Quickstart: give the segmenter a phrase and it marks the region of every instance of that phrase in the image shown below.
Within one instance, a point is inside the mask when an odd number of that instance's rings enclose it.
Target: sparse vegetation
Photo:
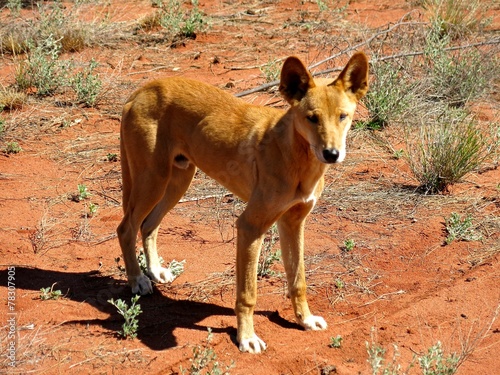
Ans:
[[[193,348],[193,355],[190,359],[191,364],[189,369],[180,368],[181,374],[198,375],[206,374],[215,375],[225,375],[230,373],[229,370],[234,367],[234,362],[233,360],[230,366],[222,364],[218,361],[217,355],[211,344],[213,335],[210,326],[208,329],[208,335],[204,346],[198,345]]]
[[[440,342],[438,341],[437,343],[429,348],[426,354],[424,354],[418,357],[418,362],[421,369],[423,375],[452,375],[456,373],[458,366],[460,358],[457,354],[453,353],[448,356],[446,356],[443,350]]]
[[[459,37],[478,30],[492,21],[486,15],[487,10],[491,5],[486,2],[478,0],[423,0],[423,6],[429,16],[432,24],[436,25],[439,29],[440,35],[451,35],[454,37]]]
[[[468,215],[462,220],[461,216],[457,213],[453,212],[450,217],[446,219],[446,228],[448,235],[445,240],[446,244],[450,244],[454,241],[476,241],[481,239],[481,235],[476,231],[473,225],[471,215]]]
[[[344,241],[344,245],[343,250],[349,252],[353,250],[355,246],[355,241],[352,239],[347,239]]]
[[[78,184],[77,189],[78,190],[77,194],[73,194],[72,196],[72,200],[79,202],[90,198],[91,194],[88,190],[86,185],[84,184]]]
[[[333,336],[330,338],[330,342],[329,347],[334,348],[341,348],[343,339],[341,335],[336,335],[338,336]]]
[[[367,360],[370,366],[372,371],[372,375],[397,375],[401,373],[401,365],[398,363],[400,354],[397,346],[393,344],[393,355],[392,359],[388,364],[385,357],[387,350],[375,342],[370,343],[366,342],[366,347],[368,354],[368,358]],[[408,367],[411,368],[412,364]]]
[[[279,238],[278,235],[277,224],[273,225],[264,239],[264,243],[263,244],[259,261],[257,273],[258,277],[265,277],[274,276],[277,274],[271,268],[273,264],[281,259],[281,252],[279,249],[274,251],[274,247]]]
[[[386,62],[376,62],[372,64],[373,76],[369,91],[363,101],[369,113],[369,118],[356,124],[357,128],[373,130],[379,130],[390,124],[400,123],[410,111],[414,110],[418,97],[418,83],[408,76],[409,72],[399,68],[393,64]]]
[[[55,39],[53,35],[50,35],[37,45],[30,43],[30,49],[25,60],[21,61],[17,68],[16,77],[16,82],[18,87],[23,90],[35,89],[37,95],[43,96],[52,94],[59,87],[63,84],[65,78],[66,67],[58,60],[61,49],[60,40]]]
[[[418,363],[422,375],[452,375],[456,373],[460,362],[460,356],[455,353],[447,355],[443,351],[441,343],[439,341],[429,348],[426,353],[418,355],[415,354],[412,361],[404,368],[400,361],[400,355],[398,346],[393,344],[392,357],[388,362],[386,358],[387,350],[376,343],[370,343],[366,342],[366,346],[368,354],[368,362],[371,368],[373,375],[393,375],[408,374],[411,368],[415,367],[415,364]]]
[[[55,282],[51,287],[43,288],[40,289],[40,299],[43,300],[57,300],[62,296],[62,292],[59,290],[54,290],[54,286],[57,284]]]
[[[451,39],[449,35],[440,35],[440,30],[434,24],[427,33],[424,49],[425,57],[424,61],[425,67],[424,71],[429,77],[431,87],[428,92],[429,100],[434,101],[440,101],[447,105],[454,107],[463,107],[467,103],[483,95],[493,77],[491,70],[499,67],[498,62],[495,58],[471,48],[460,51],[447,51],[451,44]]]
[[[270,82],[278,80],[280,75],[281,68],[282,62],[279,60],[274,59],[269,61],[265,64],[260,67],[260,72],[264,75],[266,82]]]
[[[143,312],[140,306],[137,302],[141,296],[137,295],[132,297],[130,306],[124,301],[120,299],[116,300],[112,299],[108,300],[108,304],[109,303],[116,307],[119,314],[122,315],[125,320],[122,326],[122,330],[118,333],[125,338],[134,338],[137,336],[138,326],[138,316]]]
[[[486,26],[499,5],[484,1],[415,0],[388,4],[374,26],[373,9],[365,9],[366,2],[339,0],[303,1],[290,9],[276,1],[200,3],[160,0],[148,2],[56,1],[7,0],[1,13],[0,36],[1,81],[0,88],[0,219],[0,256],[18,265],[17,373],[78,372],[136,372],[148,366],[153,372],[170,371],[205,374],[259,372],[335,373],[341,357],[354,372],[386,374],[441,374],[466,372],[491,373],[494,354],[495,325],[481,331],[478,326],[492,303],[492,291],[479,286],[495,284],[491,270],[498,266],[499,201],[498,42],[495,27]],[[164,76],[188,76],[212,83],[232,93],[278,78],[282,60],[293,53],[312,66],[328,56],[333,58],[310,69],[315,74],[334,77],[353,50],[365,50],[371,61],[369,95],[355,113],[358,129],[349,133],[347,162],[329,169],[324,192],[306,225],[306,275],[311,309],[324,315],[330,325],[348,323],[354,335],[302,334],[297,345],[287,345],[295,329],[281,329],[295,318],[286,297],[287,280],[277,274],[282,268],[276,228],[266,235],[259,264],[259,300],[256,311],[257,333],[270,344],[270,350],[250,367],[245,359],[234,371],[227,365],[235,349],[234,324],[236,221],[246,205],[198,171],[187,194],[165,219],[158,238],[162,255],[180,258],[185,250],[200,253],[190,273],[174,284],[160,287],[148,300],[148,312],[135,317],[135,332],[145,342],[132,346],[103,333],[110,325],[124,337],[121,318],[106,300],[127,290],[124,262],[112,261],[119,253],[115,230],[121,218],[122,189],[118,133],[121,107],[128,96],[144,82]],[[384,316],[380,332],[384,340],[398,339],[397,346],[372,342],[370,350],[358,343],[368,324],[388,305],[397,313]],[[281,108],[288,106],[274,90],[244,97],[249,102]],[[446,167],[454,174],[476,154],[479,160],[462,178],[448,180]],[[397,312],[410,299],[417,302],[414,311],[418,322]],[[183,270],[184,261],[164,264],[175,276]],[[310,347],[316,352],[294,363],[294,355]],[[60,296],[57,285],[47,288],[55,279],[63,282],[69,293]],[[205,341],[199,330],[212,323],[217,326]],[[281,336],[271,339],[264,325],[275,325]],[[453,283],[460,282],[460,292],[469,291],[467,301],[457,296]],[[0,346],[6,348],[8,330],[0,329]],[[425,308],[424,302],[438,308],[442,318],[437,326],[434,309]],[[412,269],[412,281],[400,278],[400,270]],[[25,149],[22,154],[6,154],[8,147]],[[446,277],[446,270],[460,271],[461,278]],[[435,293],[435,277],[447,295]],[[428,274],[429,264],[439,263],[440,270]],[[123,310],[130,310],[133,303],[123,297]],[[216,262],[206,262],[208,253],[221,258]],[[480,352],[470,360],[466,356],[476,348]],[[4,352],[0,357],[0,367],[6,367]],[[457,320],[464,326],[449,328]]]
[[[191,7],[187,8],[183,0],[159,0],[153,2],[153,6],[160,9],[154,13],[143,18],[139,26],[145,30],[150,30],[157,27],[161,27],[168,32],[173,41],[173,45],[183,38],[190,39],[195,39],[197,32],[202,31],[207,24],[206,19],[199,9],[198,1],[191,1]]]
[[[406,142],[408,146],[407,159],[414,175],[421,184],[423,191],[427,193],[434,193],[446,191],[450,185],[457,183],[467,174],[478,168],[497,146],[498,140],[494,134],[490,135],[484,132],[474,118],[468,115],[461,110],[449,109],[433,120],[430,116],[420,127],[419,134],[415,138],[409,135]]]
[[[72,88],[74,89],[77,95],[77,100],[82,103],[89,107],[93,107],[96,103],[102,88],[102,82],[99,76],[99,74],[95,74],[94,71],[98,64],[93,58],[89,63],[89,65],[84,70],[79,72],[72,78],[71,83]]]
[[[11,141],[6,143],[4,151],[7,154],[17,154],[21,152],[22,150],[22,149],[18,143],[14,141]]]

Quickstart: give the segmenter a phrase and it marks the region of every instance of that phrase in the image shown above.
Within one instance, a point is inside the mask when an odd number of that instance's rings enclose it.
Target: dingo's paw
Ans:
[[[175,278],[175,276],[174,276],[169,268],[159,267],[153,267],[149,269],[148,273],[153,281],[157,283],[168,283],[172,282]]]
[[[266,345],[264,341],[260,339],[257,335],[254,334],[252,338],[242,339],[239,344],[239,350],[242,352],[248,352],[254,354],[258,354],[266,350]]]
[[[327,324],[325,320],[322,317],[318,316],[311,315],[305,319],[301,322],[299,323],[307,330],[323,330],[327,328]]]
[[[132,288],[132,293],[137,294],[144,295],[153,293],[153,289],[151,281],[147,276],[141,273],[140,275],[133,280],[129,281]]]

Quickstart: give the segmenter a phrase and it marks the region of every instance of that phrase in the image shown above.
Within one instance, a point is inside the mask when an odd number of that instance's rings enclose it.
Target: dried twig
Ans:
[[[381,36],[386,35],[390,33],[397,28],[403,26],[410,25],[427,24],[427,22],[404,22],[412,12],[410,12],[403,16],[400,21],[391,26],[381,31],[377,32],[364,41],[349,47],[341,51],[309,66],[308,69],[311,70],[327,62],[342,56],[350,52],[355,51],[362,47],[370,44],[374,40]],[[448,52],[458,50],[483,46],[490,45],[500,44],[500,38],[495,38],[487,41],[445,48],[444,51]],[[411,52],[402,53],[386,56],[384,56],[370,60],[370,63],[378,62],[407,57],[421,56],[426,52],[422,51],[413,51]],[[272,87],[279,85],[279,80],[276,80],[245,91],[235,94],[236,97],[243,97],[257,92],[264,91]],[[334,72],[342,71],[342,67],[336,67],[312,73],[313,76],[318,76]]]
[[[314,64],[309,66],[308,69],[310,70],[331,60],[339,57],[347,53],[358,49],[363,46],[368,44],[379,36],[390,33],[391,31],[400,26],[411,24],[415,24],[415,22],[403,22],[404,19],[408,17],[411,12],[407,14],[397,23],[380,32],[376,33],[366,40],[362,42],[355,45],[349,47],[336,54],[331,56]],[[242,97],[256,92],[263,91],[270,88],[278,85],[280,81],[276,80],[262,85],[255,88],[244,91],[235,95],[237,97]],[[327,73],[325,72],[317,72],[312,74],[314,76]]]

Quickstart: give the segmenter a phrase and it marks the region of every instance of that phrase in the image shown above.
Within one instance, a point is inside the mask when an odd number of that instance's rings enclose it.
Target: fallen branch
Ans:
[[[365,41],[349,47],[338,53],[318,62],[314,64],[309,66],[308,69],[310,70],[331,60],[339,57],[345,54],[358,49],[363,46],[368,44],[379,36],[390,33],[391,31],[400,26],[411,24],[415,24],[415,22],[403,22],[404,19],[408,17],[411,12],[403,16],[399,22],[388,28],[375,34]],[[235,95],[237,97],[241,97],[249,95],[253,93],[266,90],[279,84],[279,79],[262,85],[255,88],[244,91]],[[313,73],[313,76],[315,76],[328,73],[328,72],[337,71],[338,68],[335,68],[324,71]]]
[[[402,53],[379,57],[380,58],[370,59],[369,63],[371,64],[400,58],[420,56],[426,53],[423,51],[413,51],[411,52]],[[483,46],[490,45],[500,44],[500,38],[495,38],[487,41],[463,45],[444,48],[443,51],[447,52]],[[235,94],[236,97],[242,97],[256,92],[263,91],[275,86],[279,85],[279,79],[242,92]],[[315,67],[325,62],[338,57],[345,53],[353,50],[354,46],[315,64],[310,66],[308,69]],[[312,76],[318,76],[334,72],[342,71],[343,67],[336,67],[312,73]],[[366,42],[362,43],[366,45]]]

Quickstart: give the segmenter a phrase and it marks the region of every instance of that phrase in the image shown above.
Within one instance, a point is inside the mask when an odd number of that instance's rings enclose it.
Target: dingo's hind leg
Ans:
[[[169,178],[165,174],[161,175],[155,173],[148,170],[144,170],[139,173],[135,174],[133,178],[126,182],[131,184],[126,189],[128,193],[127,204],[124,208],[124,216],[117,230],[117,232],[123,255],[129,284],[130,284],[133,293],[147,294],[152,292],[152,286],[150,280],[141,272],[138,262],[135,249],[137,234],[143,222],[162,198],[166,189]]]
[[[147,264],[148,273],[154,282],[163,283],[171,282],[175,278],[169,269],[161,266],[157,251],[157,237],[159,226],[164,216],[177,204],[188,188],[196,171],[196,167],[190,163],[186,169],[172,168],[172,173],[164,194],[160,201],[156,205],[143,222],[141,226],[141,232]]]

